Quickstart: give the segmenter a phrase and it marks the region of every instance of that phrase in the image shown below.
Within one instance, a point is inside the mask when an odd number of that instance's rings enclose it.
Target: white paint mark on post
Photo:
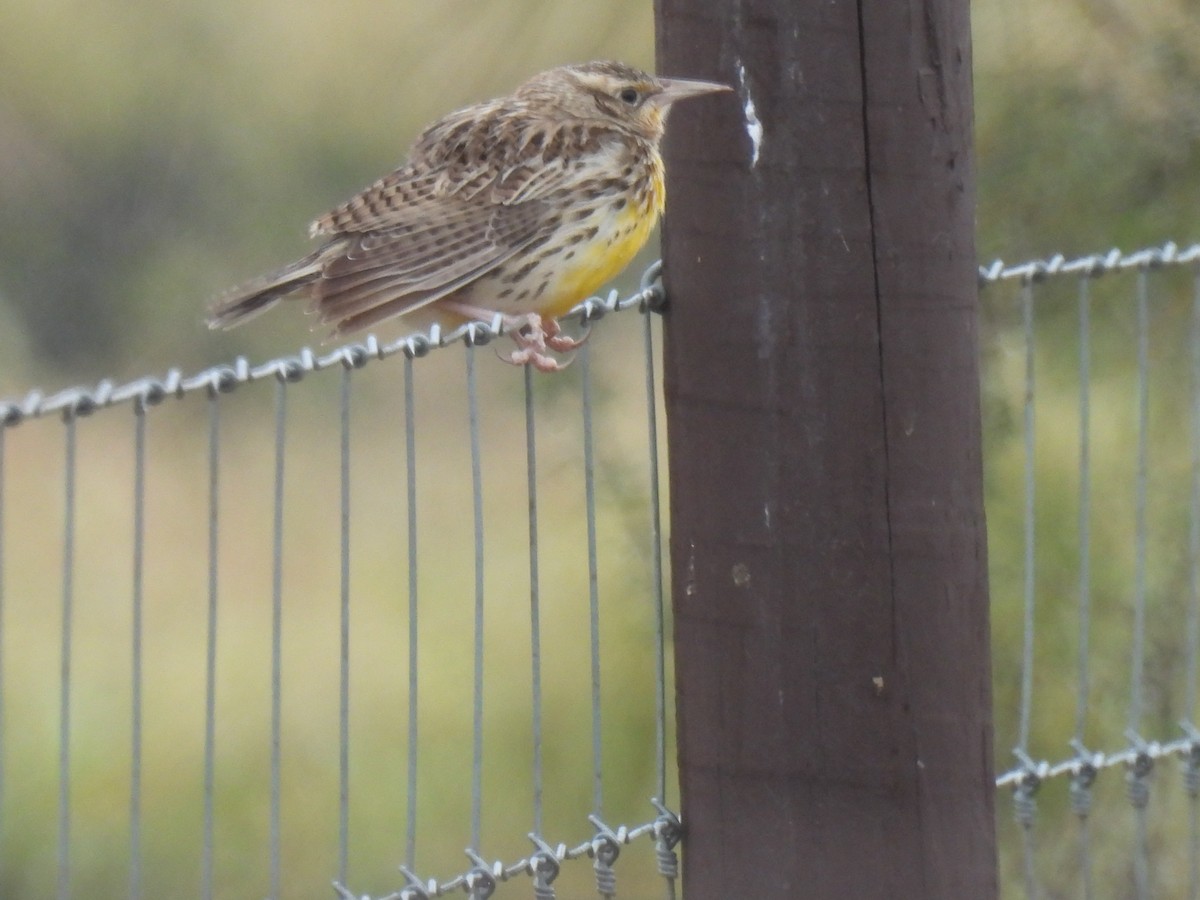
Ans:
[[[747,134],[751,142],[751,167],[754,168],[757,164],[763,139],[763,126],[757,115],[754,101],[749,89],[745,67],[740,58],[737,63],[737,71],[739,86],[739,94],[742,98]]]

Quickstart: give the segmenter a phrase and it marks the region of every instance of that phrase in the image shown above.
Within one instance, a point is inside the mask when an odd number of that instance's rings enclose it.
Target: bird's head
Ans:
[[[549,103],[568,115],[583,119],[604,120],[653,142],[662,138],[667,114],[674,103],[680,100],[709,93],[732,90],[728,85],[694,80],[661,78],[620,62],[598,61],[552,69],[533,77],[519,88],[517,95],[533,101]]]

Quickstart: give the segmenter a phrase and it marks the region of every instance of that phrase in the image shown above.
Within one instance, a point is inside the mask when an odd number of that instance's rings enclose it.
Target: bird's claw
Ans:
[[[585,329],[581,337],[575,338],[563,333],[559,322],[555,319],[548,319],[541,323],[545,345],[557,352],[569,352],[577,349],[589,339],[591,332],[590,323]]]

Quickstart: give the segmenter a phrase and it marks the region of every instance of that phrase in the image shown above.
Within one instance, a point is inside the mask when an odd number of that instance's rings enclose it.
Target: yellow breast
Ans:
[[[560,316],[581,301],[594,294],[626,268],[635,255],[642,249],[656,224],[664,206],[665,194],[661,160],[655,159],[644,188],[633,201],[624,205],[620,211],[613,211],[611,204],[607,204],[598,211],[595,218],[580,224],[598,226],[595,236],[578,247],[571,258],[563,261],[561,270],[550,293],[551,297],[542,313],[551,316]]]

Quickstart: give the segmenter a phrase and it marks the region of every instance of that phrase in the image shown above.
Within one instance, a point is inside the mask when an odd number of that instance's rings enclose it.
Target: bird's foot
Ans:
[[[556,372],[563,370],[570,364],[571,360],[562,361],[546,352],[529,347],[525,347],[506,354],[499,354],[501,359],[513,365],[518,366],[532,365],[537,371],[545,373]]]
[[[563,361],[552,355],[550,351],[561,353],[576,350],[587,338],[587,333],[579,340],[563,334],[556,319],[543,319],[539,314],[531,313],[514,319],[508,332],[518,346],[517,350],[500,357],[514,365],[531,365],[540,372],[555,372],[566,368],[572,360]]]
[[[563,361],[552,355],[552,351],[556,353],[570,352],[579,347],[588,337],[587,331],[579,340],[563,334],[559,322],[552,318],[544,318],[535,312],[521,315],[500,314],[500,319],[504,332],[510,336],[517,345],[517,350],[507,354],[496,351],[500,358],[516,366],[532,365],[538,372],[559,372],[571,363],[570,359]],[[486,322],[494,320],[497,314],[493,311],[454,301],[442,300],[440,305],[463,316]]]

